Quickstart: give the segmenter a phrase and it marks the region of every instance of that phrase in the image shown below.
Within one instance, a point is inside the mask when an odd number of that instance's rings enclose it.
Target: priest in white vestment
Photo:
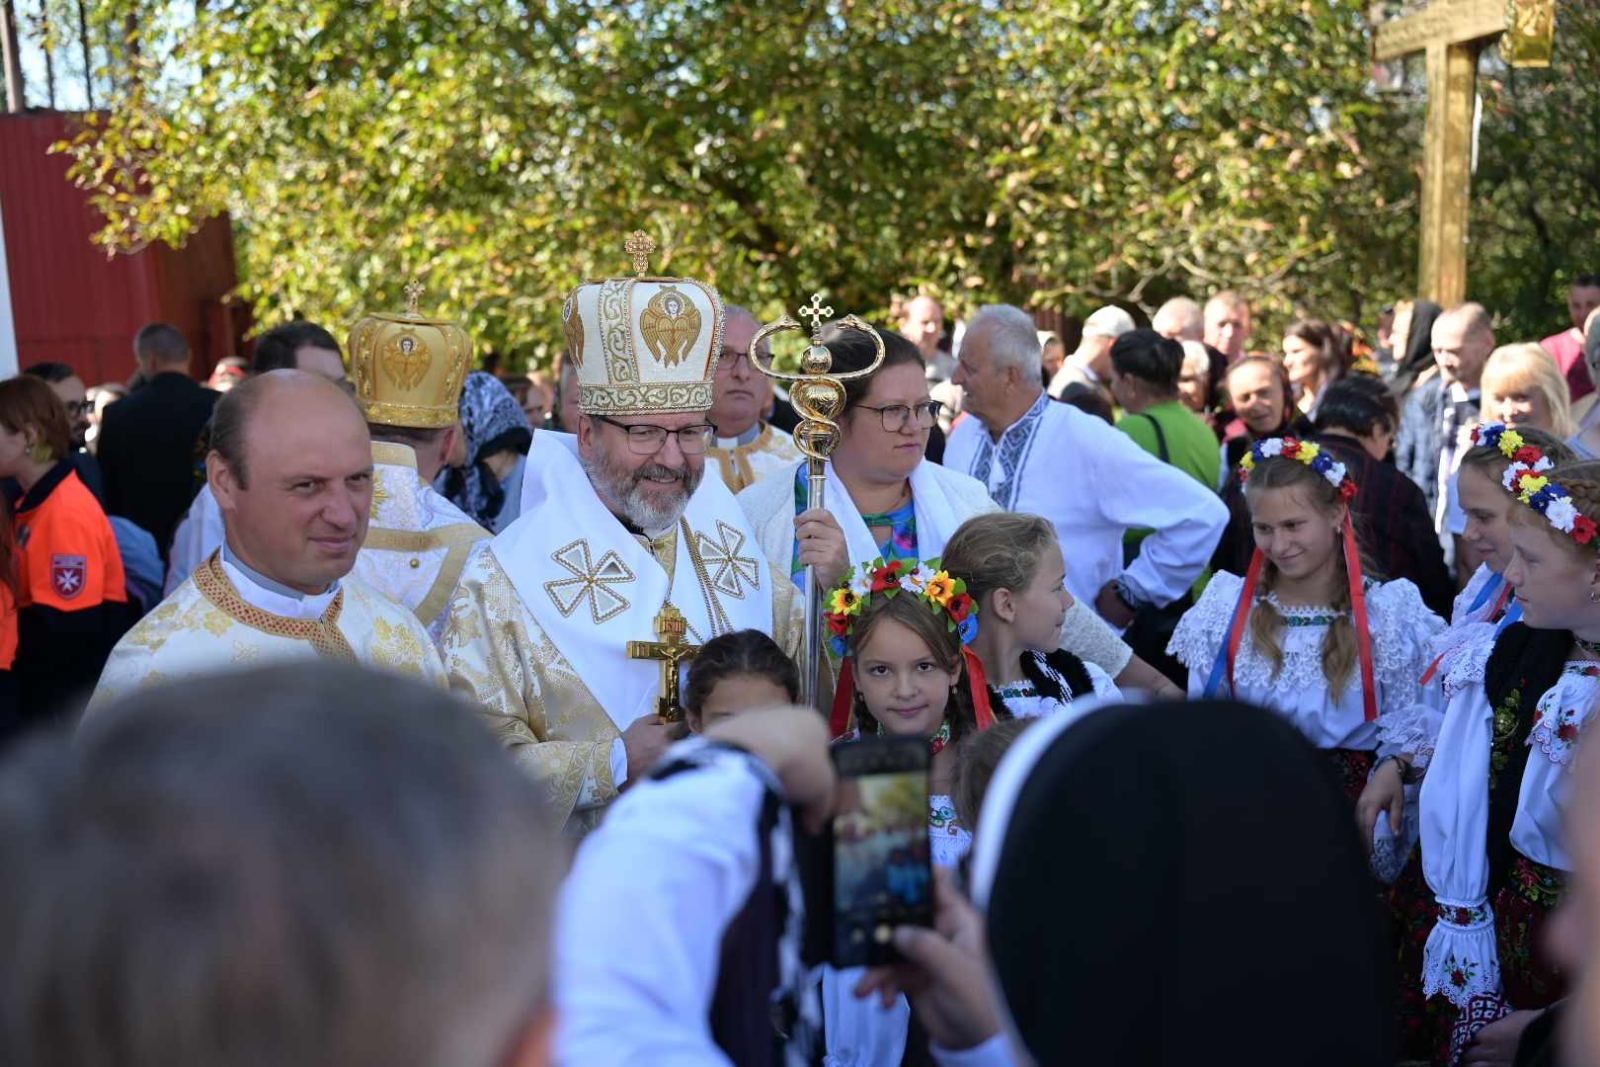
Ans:
[[[569,296],[563,310],[568,352],[580,381],[580,411],[574,449],[557,434],[538,433],[528,458],[519,519],[470,559],[454,596],[440,645],[453,687],[477,703],[516,758],[544,780],[551,803],[574,834],[592,827],[624,783],[646,775],[672,738],[672,727],[656,714],[665,679],[661,661],[629,657],[629,642],[656,642],[658,619],[669,604],[682,614],[692,646],[731,630],[753,628],[772,634],[792,656],[800,652],[803,613],[794,585],[771,571],[739,506],[718,477],[705,477],[712,385],[723,332],[723,304],[712,287],[689,279],[648,277],[638,252],[635,276],[582,285]]]
[[[226,394],[215,410],[207,474],[227,529],[224,544],[117,644],[106,665],[87,713],[142,685],[284,659],[322,657],[347,660],[428,680],[444,687],[446,677],[426,630],[411,612],[350,575],[367,528],[372,499],[371,441],[360,411],[341,387],[301,370],[279,370],[253,378]]]
[[[473,547],[488,537],[488,531],[432,487],[462,432],[459,422],[459,400],[472,357],[471,341],[459,326],[446,320],[424,318],[416,308],[420,287],[411,287],[409,308],[401,315],[373,314],[357,324],[349,338],[352,378],[372,439],[373,479],[370,523],[352,574],[412,611],[435,638],[442,632],[449,601]]]
[[[735,494],[774,474],[789,475],[803,456],[790,434],[763,421],[759,416],[771,398],[771,380],[757,369],[754,362],[758,355],[765,359],[768,342],[763,342],[759,353],[752,351],[752,343],[760,325],[746,309],[731,305],[726,308],[726,325],[714,383],[713,403],[709,416],[716,436],[708,454],[727,487]]]
[[[1115,627],[1127,627],[1141,605],[1165,606],[1183,595],[1207,566],[1229,516],[1219,498],[1178,469],[1147,453],[1122,432],[1069,405],[1052,402],[1040,385],[1040,349],[1032,318],[1019,308],[998,304],[981,309],[970,324],[954,380],[966,389],[969,417],[950,435],[944,463],[983,482],[1001,509],[1043,516],[1055,525],[1067,566],[1067,586],[1075,597],[1091,605]],[[1152,528],[1133,564],[1123,568],[1123,534],[1131,528]]]

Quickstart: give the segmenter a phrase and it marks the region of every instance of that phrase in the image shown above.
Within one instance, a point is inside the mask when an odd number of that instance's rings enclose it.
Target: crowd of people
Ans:
[[[1600,277],[1574,278],[1568,329],[1538,342],[1499,344],[1490,310],[1403,301],[1372,328],[1303,316],[1266,344],[1241,293],[1168,300],[1141,327],[1128,307],[1086,315],[1074,349],[1017,306],[983,305],[953,324],[928,294],[897,302],[892,327],[816,326],[843,393],[818,505],[792,406],[755,316],[697,280],[651,276],[634,240],[635,274],[580,285],[562,308],[565,354],[554,373],[505,377],[475,366],[467,333],[418,307],[368,314],[341,340],[310,321],[277,325],[200,385],[182,332],[158,322],[137,333],[133,382],[90,389],[67,365],[39,363],[0,385],[0,746],[0,1061],[45,1064],[802,1064],[1180,1063],[1214,1055],[1235,1064],[1600,1064],[1600,841],[1581,816],[1600,784],[1578,752],[1600,693]],[[934,903],[934,924],[893,929],[896,963],[834,966],[815,872],[830,820],[851,802],[829,755],[838,742],[882,735],[927,751],[927,847],[898,844],[883,880]]]

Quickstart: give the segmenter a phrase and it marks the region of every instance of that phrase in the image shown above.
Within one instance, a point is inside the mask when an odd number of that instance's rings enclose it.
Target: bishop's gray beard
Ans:
[[[629,522],[647,534],[656,535],[677,524],[705,471],[676,470],[654,462],[634,471],[613,465],[601,454],[593,457],[580,456],[581,463],[599,497],[613,513],[619,513]],[[656,483],[654,496],[643,487],[647,479],[664,475],[677,478],[680,484],[664,501],[661,496],[666,484]]]

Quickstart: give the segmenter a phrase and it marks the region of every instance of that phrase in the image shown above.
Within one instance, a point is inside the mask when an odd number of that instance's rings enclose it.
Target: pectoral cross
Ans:
[[[1378,61],[1396,60],[1418,52],[1426,53],[1427,103],[1423,174],[1419,295],[1448,307],[1465,300],[1467,233],[1473,152],[1475,84],[1479,50],[1484,42],[1499,37],[1504,57],[1513,66],[1549,66],[1555,22],[1555,0],[1434,0],[1419,12],[1381,22],[1376,31],[1374,54]]]
[[[681,662],[693,658],[700,648],[686,642],[687,623],[680,611],[668,602],[654,619],[654,626],[658,641],[628,641],[627,654],[630,659],[645,659],[661,661],[661,693],[657,703],[657,713],[665,722],[674,723],[684,720],[684,711],[680,700],[679,667]]]

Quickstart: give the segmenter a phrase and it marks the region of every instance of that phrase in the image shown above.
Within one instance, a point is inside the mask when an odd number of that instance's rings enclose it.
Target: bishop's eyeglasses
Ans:
[[[674,430],[652,424],[625,424],[603,415],[588,416],[598,421],[622,429],[626,433],[630,450],[634,455],[643,456],[654,455],[664,447],[669,434],[675,436],[680,450],[684,455],[697,455],[706,453],[713,428],[707,424],[698,424]]]
[[[876,412],[879,416],[883,429],[887,432],[894,433],[902,431],[914,412],[917,429],[930,429],[935,423],[944,406],[940,401],[928,400],[912,405],[897,404],[878,407],[863,404],[857,405],[861,409]]]

